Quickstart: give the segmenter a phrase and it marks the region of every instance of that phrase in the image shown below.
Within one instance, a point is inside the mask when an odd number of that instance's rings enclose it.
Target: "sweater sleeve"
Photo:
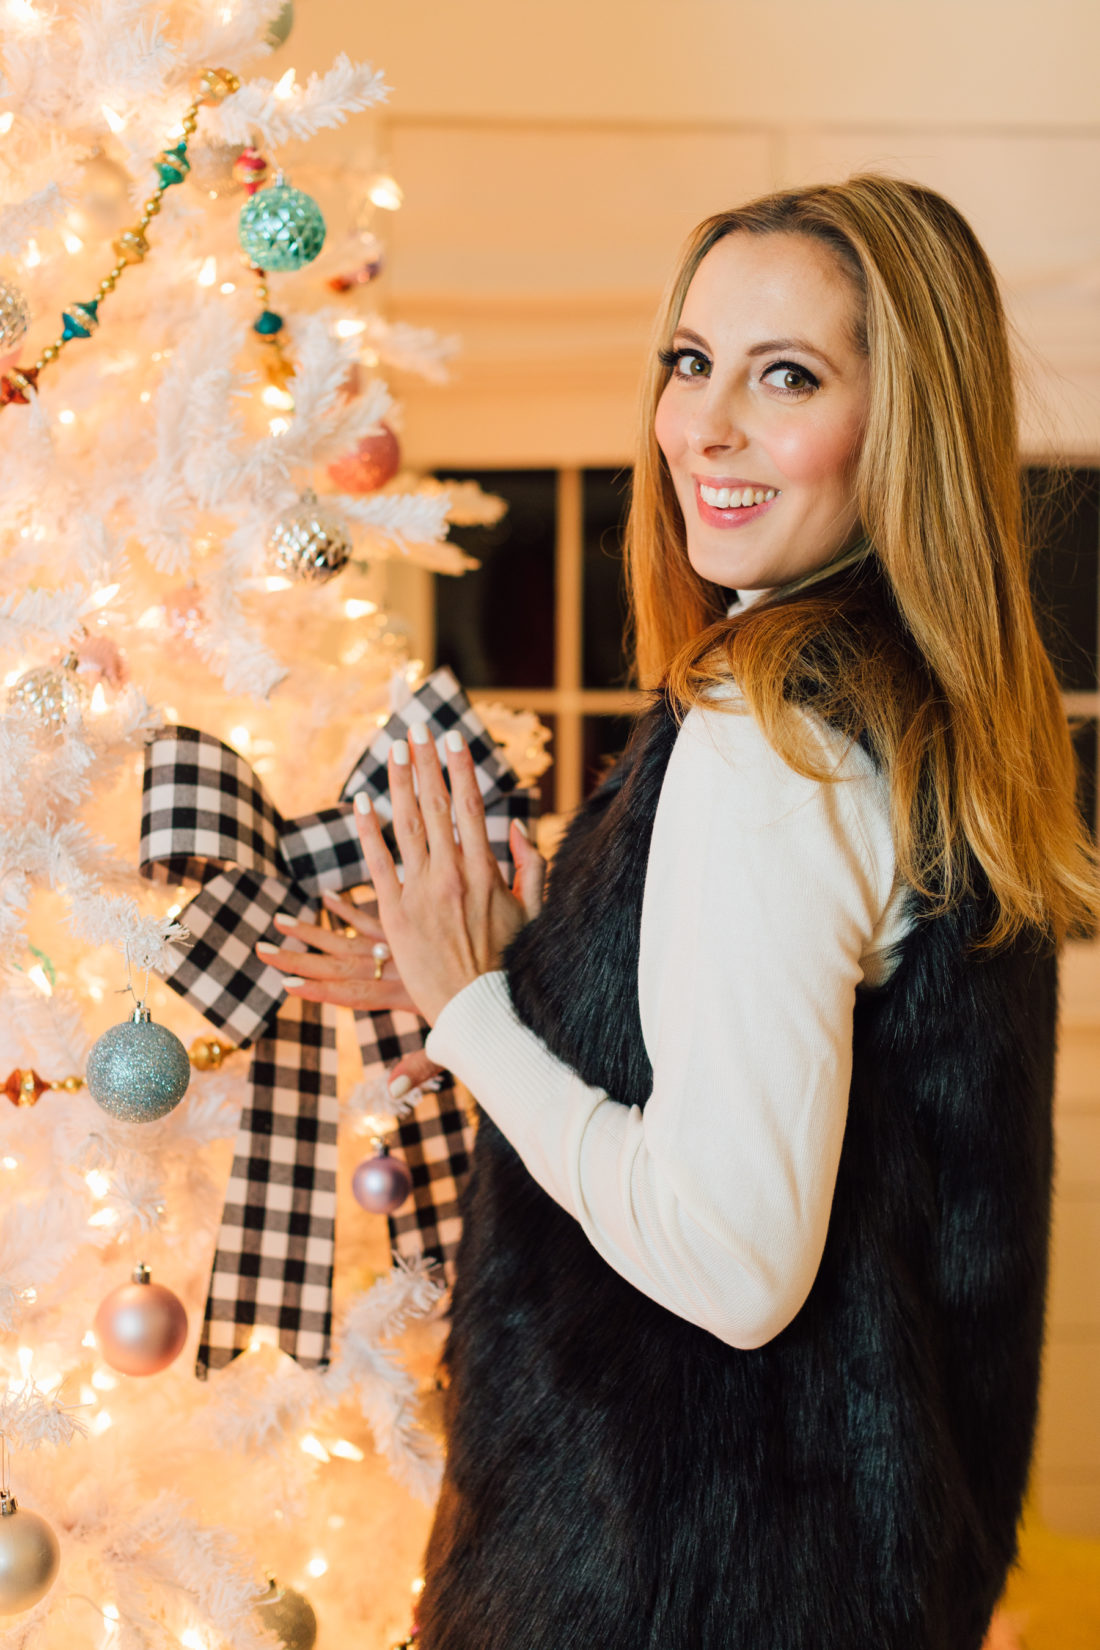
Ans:
[[[838,783],[816,783],[792,772],[771,749],[751,716],[696,709],[684,720],[662,789],[647,868],[639,968],[641,1024],[653,1070],[653,1091],[644,1108],[629,1108],[583,1082],[515,1017],[503,973],[485,974],[446,1004],[427,1042],[429,1055],[458,1075],[509,1139],[538,1183],[577,1220],[606,1261],[644,1294],[735,1347],[754,1348],[778,1334],[806,1300],[823,1252],[845,1121],[851,1066],[854,997],[889,902],[894,874],[883,785],[859,748],[843,748],[821,729],[841,777]]]

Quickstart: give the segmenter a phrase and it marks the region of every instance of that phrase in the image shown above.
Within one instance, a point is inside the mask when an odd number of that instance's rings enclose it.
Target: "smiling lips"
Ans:
[[[740,525],[761,516],[779,494],[776,489],[759,487],[749,483],[714,485],[695,478],[698,511],[702,519],[709,524],[721,526]]]

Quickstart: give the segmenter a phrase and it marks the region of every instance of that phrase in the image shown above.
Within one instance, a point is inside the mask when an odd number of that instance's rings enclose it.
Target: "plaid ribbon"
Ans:
[[[366,880],[350,799],[362,789],[369,793],[394,851],[387,783],[387,753],[417,722],[427,724],[437,744],[450,728],[461,729],[473,755],[494,854],[507,869],[509,823],[532,817],[534,803],[451,673],[437,670],[379,730],[343,787],[339,806],[289,820],[279,814],[247,761],[218,739],[181,726],[153,739],[146,752],[140,857],[141,872],[150,879],[201,885],[182,918],[192,938],[164,978],[238,1047],[251,1046],[250,1093],[242,1113],[208,1295],[196,1370],[200,1378],[230,1362],[257,1337],[271,1341],[307,1367],[324,1366],[330,1357],[338,1120],[335,1008],[286,997],[280,973],[256,956],[256,941],[284,942],[272,918],[316,916],[320,893],[346,891]],[[457,1201],[469,1169],[471,1130],[448,1075],[399,1126],[395,1140],[413,1175],[412,1206],[390,1218],[391,1236],[398,1253],[442,1261],[449,1278],[460,1227]],[[428,1027],[412,1012],[355,1013],[365,1079],[379,1079],[398,1058],[421,1047]],[[377,912],[373,898],[362,909]]]

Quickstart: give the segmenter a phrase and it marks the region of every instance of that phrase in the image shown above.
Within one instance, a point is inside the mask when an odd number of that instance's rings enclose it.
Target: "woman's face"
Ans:
[[[654,431],[669,468],[685,522],[688,560],[699,575],[721,586],[746,590],[770,589],[818,568],[856,538],[859,529],[853,478],[869,401],[869,363],[857,345],[857,292],[838,258],[822,242],[804,235],[734,233],[717,242],[702,260],[690,284],[672,343],[670,378],[658,404]]]

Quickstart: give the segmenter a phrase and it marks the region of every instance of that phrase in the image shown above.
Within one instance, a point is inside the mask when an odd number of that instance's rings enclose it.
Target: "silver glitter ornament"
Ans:
[[[268,1592],[256,1609],[264,1626],[278,1635],[284,1650],[313,1650],[317,1640],[318,1626],[316,1615],[307,1597],[288,1587],[280,1587],[274,1578],[269,1578]]]
[[[30,320],[30,312],[27,298],[20,288],[12,282],[0,279],[0,353],[5,353],[15,348],[27,333]]]
[[[352,552],[352,541],[341,518],[323,507],[312,489],[307,489],[295,506],[278,520],[269,538],[272,571],[301,582],[323,583],[339,573],[347,564]]]
[[[134,1269],[131,1282],[113,1291],[100,1303],[93,1325],[104,1361],[119,1372],[134,1376],[147,1376],[160,1372],[176,1358],[185,1344],[187,1333],[186,1311],[177,1296],[165,1286],[153,1283],[147,1266],[140,1264]]]
[[[0,1618],[28,1611],[43,1598],[55,1581],[60,1567],[60,1549],[56,1535],[43,1517],[28,1509],[21,1509],[13,1495],[5,1490],[0,1490]]]
[[[73,722],[79,722],[88,700],[88,687],[76,672],[77,655],[70,652],[59,665],[33,667],[22,674],[10,688],[7,695],[8,708],[33,718],[46,735],[57,736]]]
[[[244,145],[218,142],[209,142],[188,151],[190,166],[186,181],[200,190],[210,198],[215,198],[228,193],[239,193],[241,187],[234,170],[236,164],[244,149]]]
[[[86,1083],[93,1100],[111,1115],[130,1122],[145,1122],[162,1118],[176,1106],[187,1091],[191,1068],[184,1045],[170,1030],[152,1021],[148,1010],[139,1005],[130,1020],[110,1028],[99,1037],[89,1053],[86,1070]]]

